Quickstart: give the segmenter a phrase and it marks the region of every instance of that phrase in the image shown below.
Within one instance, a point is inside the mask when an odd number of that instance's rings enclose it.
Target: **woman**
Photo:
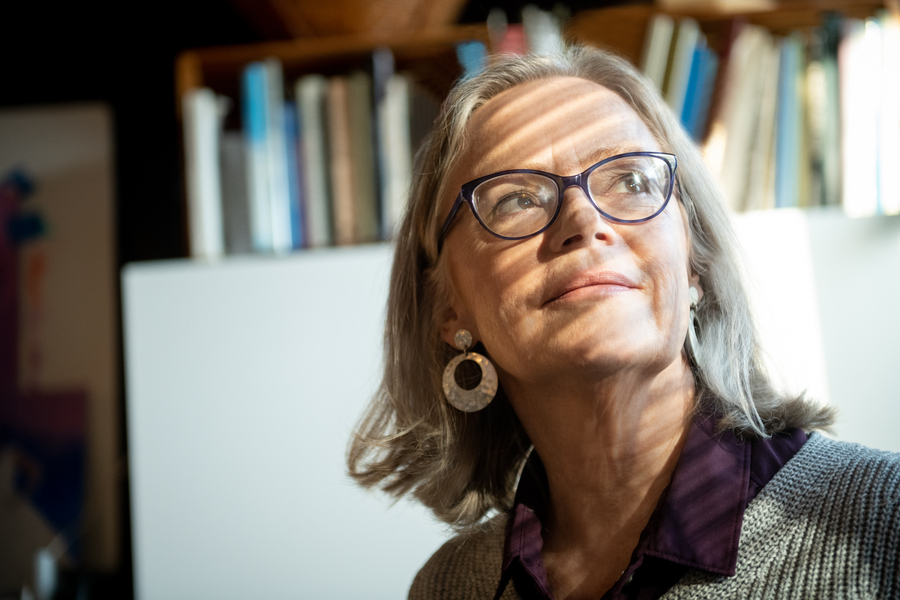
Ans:
[[[461,533],[429,559],[413,583],[410,598],[578,598],[900,596],[900,464],[898,457],[804,433],[830,426],[832,410],[777,391],[766,376],[739,271],[732,229],[716,187],[699,154],[653,88],[624,61],[602,51],[576,48],[559,57],[508,59],[453,89],[421,158],[408,212],[398,236],[389,300],[383,384],[350,446],[349,469],[358,482],[399,496],[410,492]],[[456,366],[475,362],[482,377],[474,389]]]

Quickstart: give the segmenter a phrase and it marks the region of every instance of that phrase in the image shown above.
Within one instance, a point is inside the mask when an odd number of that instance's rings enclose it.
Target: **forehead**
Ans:
[[[576,77],[557,77],[527,83],[512,88],[491,99],[475,112],[467,127],[468,141],[466,153],[455,171],[464,182],[489,173],[512,168],[538,168],[565,175],[580,171],[606,156],[620,152],[636,150],[659,150],[657,141],[637,113],[616,93],[598,84]]]

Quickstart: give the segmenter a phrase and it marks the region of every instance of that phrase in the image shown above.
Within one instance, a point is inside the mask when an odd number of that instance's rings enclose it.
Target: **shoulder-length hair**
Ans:
[[[759,340],[740,271],[736,238],[719,189],[698,151],[652,84],[623,59],[605,50],[575,46],[554,57],[516,57],[502,59],[471,79],[459,83],[447,97],[429,139],[420,150],[406,213],[396,236],[384,339],[384,374],[381,385],[351,439],[348,452],[349,474],[365,487],[379,487],[396,497],[411,493],[432,510],[438,518],[462,531],[474,527],[493,511],[507,510],[512,504],[518,472],[531,444],[502,389],[487,409],[474,413],[459,412],[447,403],[442,392],[442,371],[458,351],[442,341],[439,334],[440,318],[447,310],[451,284],[437,249],[447,175],[466,145],[466,127],[473,113],[489,99],[517,85],[550,77],[571,76],[595,82],[617,93],[638,113],[665,151],[677,154],[679,193],[690,231],[690,260],[705,293],[697,311],[702,353],[691,361],[696,387],[696,409],[715,413],[722,428],[731,428],[746,436],[767,436],[793,426],[808,430],[828,428],[834,419],[832,409],[810,401],[803,395],[789,397],[775,388],[764,369]]]

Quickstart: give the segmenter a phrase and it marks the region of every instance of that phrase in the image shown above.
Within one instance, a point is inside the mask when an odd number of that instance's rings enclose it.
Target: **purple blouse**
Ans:
[[[798,430],[787,430],[768,439],[740,441],[731,430],[715,434],[715,419],[697,416],[693,423],[668,487],[661,498],[632,555],[630,564],[615,585],[603,596],[603,600],[656,600],[692,568],[727,576],[734,576],[741,525],[745,509],[762,488],[807,440],[807,434]],[[514,585],[523,599],[553,599],[541,555],[542,542],[542,518],[547,504],[545,471],[539,457],[533,452],[522,473],[508,527],[504,551],[502,576],[495,598],[499,598],[507,585]]]

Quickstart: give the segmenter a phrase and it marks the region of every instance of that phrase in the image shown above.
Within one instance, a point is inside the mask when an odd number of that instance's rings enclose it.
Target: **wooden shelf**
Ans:
[[[178,56],[175,70],[176,98],[197,87],[206,86],[233,98],[239,97],[241,69],[250,62],[273,56],[281,60],[287,80],[309,72],[332,74],[366,66],[373,50],[379,47],[389,47],[394,54],[398,70],[410,71],[416,79],[439,98],[444,97],[460,74],[454,46],[461,41],[476,40],[488,43],[488,32],[484,24],[427,29],[400,35],[382,34],[344,35],[222,47],[212,47],[185,51]],[[882,0],[798,0],[778,3],[774,7],[753,11],[731,11],[711,6],[674,10],[664,9],[652,4],[634,4],[579,12],[567,23],[565,34],[568,41],[610,47],[637,64],[640,58],[648,22],[652,15],[660,12],[677,17],[691,17],[697,20],[713,48],[718,46],[723,23],[738,18],[764,27],[778,35],[821,24],[823,14],[832,11],[854,18],[866,18],[890,3]]]
[[[461,72],[455,53],[456,43],[471,40],[489,42],[486,25],[465,25],[423,31],[402,35],[351,35],[322,38],[312,38],[223,47],[215,47],[185,51],[177,57],[175,70],[176,98],[180,99],[185,92],[198,87],[207,86],[222,94],[235,98],[239,97],[241,69],[250,62],[274,56],[282,61],[286,82],[308,72],[329,74],[367,65],[374,49],[385,46],[393,52],[398,70],[411,72],[417,81],[440,98],[446,95]]]
[[[776,4],[774,8],[766,8],[755,11],[731,11],[711,6],[677,10],[669,10],[648,4],[620,6],[579,12],[567,23],[566,36],[570,41],[593,45],[599,45],[615,50],[636,64],[640,61],[648,21],[654,14],[663,13],[677,18],[688,17],[694,18],[708,37],[711,47],[718,49],[718,40],[724,23],[732,19],[739,18],[753,24],[762,26],[777,35],[784,35],[794,30],[810,28],[821,25],[823,14],[834,11],[851,18],[863,18],[873,15],[878,9],[885,8],[886,2],[877,0],[801,0]]]

